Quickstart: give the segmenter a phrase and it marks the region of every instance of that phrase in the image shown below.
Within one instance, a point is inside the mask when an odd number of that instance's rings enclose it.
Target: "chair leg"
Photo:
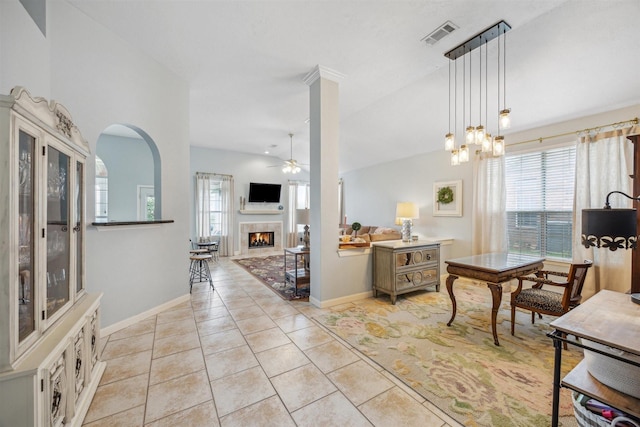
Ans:
[[[512,305],[511,308],[511,335],[514,335],[515,321],[515,306]]]
[[[531,323],[534,324],[535,322],[535,314],[536,314],[533,310],[531,313]]]

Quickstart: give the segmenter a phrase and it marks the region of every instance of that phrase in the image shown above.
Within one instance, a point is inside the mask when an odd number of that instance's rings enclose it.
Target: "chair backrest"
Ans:
[[[584,284],[585,280],[588,270],[592,265],[592,260],[586,260],[582,263],[578,264],[572,264],[569,271],[568,276],[568,282],[572,283],[571,293],[570,300],[570,306],[575,306],[579,304],[581,300],[581,294]]]

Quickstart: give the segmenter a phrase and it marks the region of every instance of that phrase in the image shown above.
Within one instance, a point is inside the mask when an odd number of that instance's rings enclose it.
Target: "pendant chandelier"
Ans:
[[[482,152],[491,153],[495,156],[502,156],[505,152],[505,143],[500,131],[510,127],[510,108],[506,108],[506,32],[512,28],[504,21],[501,21],[444,54],[449,60],[449,130],[445,137],[445,149],[451,152],[451,166],[469,161],[470,146],[477,145]],[[496,73],[495,95],[491,95],[488,84],[489,60],[488,43],[497,38]],[[495,107],[496,114],[489,124],[489,103]],[[459,101],[460,99],[462,123],[458,123]],[[495,129],[495,137],[490,136],[489,129]],[[462,72],[458,71],[458,62],[461,62]],[[457,140],[462,140],[461,146],[457,147]],[[473,54],[474,50],[477,54],[474,62]],[[461,80],[460,95],[458,86]],[[459,125],[460,133],[456,136]],[[473,125],[475,119],[477,124]]]

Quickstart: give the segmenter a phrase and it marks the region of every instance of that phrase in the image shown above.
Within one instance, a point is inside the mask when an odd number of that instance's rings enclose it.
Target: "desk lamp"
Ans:
[[[310,240],[309,228],[310,216],[310,209],[297,209],[296,212],[297,223],[300,225],[304,225],[304,232],[303,237],[304,249],[308,250],[311,247],[309,246]]]
[[[419,210],[417,204],[410,202],[398,202],[396,210],[396,224],[402,224],[402,239],[405,243],[411,241],[412,220],[419,218]]]
[[[637,244],[637,216],[636,209],[623,208],[619,209],[612,209],[609,203],[609,197],[615,193],[620,194],[628,198],[636,201],[640,201],[640,197],[636,198],[619,191],[612,191],[607,195],[604,208],[600,209],[582,209],[582,243],[585,248],[595,247],[600,248],[607,248],[612,251],[619,249],[635,249]],[[640,304],[640,293],[631,293],[631,300],[635,303]]]

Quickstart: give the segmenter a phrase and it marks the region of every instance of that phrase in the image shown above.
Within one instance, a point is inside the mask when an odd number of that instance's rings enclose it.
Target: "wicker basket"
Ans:
[[[611,427],[611,422],[605,418],[594,413],[590,411],[576,400],[576,394],[575,391],[572,395],[572,399],[575,417],[579,427]]]
[[[613,427],[617,425],[633,426],[640,427],[640,425],[632,419],[622,416],[617,417],[611,421],[590,411],[584,406],[577,401],[577,393],[572,391],[572,399],[576,420],[579,427]]]
[[[624,362],[584,349],[584,358],[588,371],[595,379],[611,388],[639,399],[640,397],[640,368]],[[583,344],[589,347],[597,349],[601,351],[619,356],[624,356],[632,361],[640,362],[640,357],[590,341],[582,339]]]

